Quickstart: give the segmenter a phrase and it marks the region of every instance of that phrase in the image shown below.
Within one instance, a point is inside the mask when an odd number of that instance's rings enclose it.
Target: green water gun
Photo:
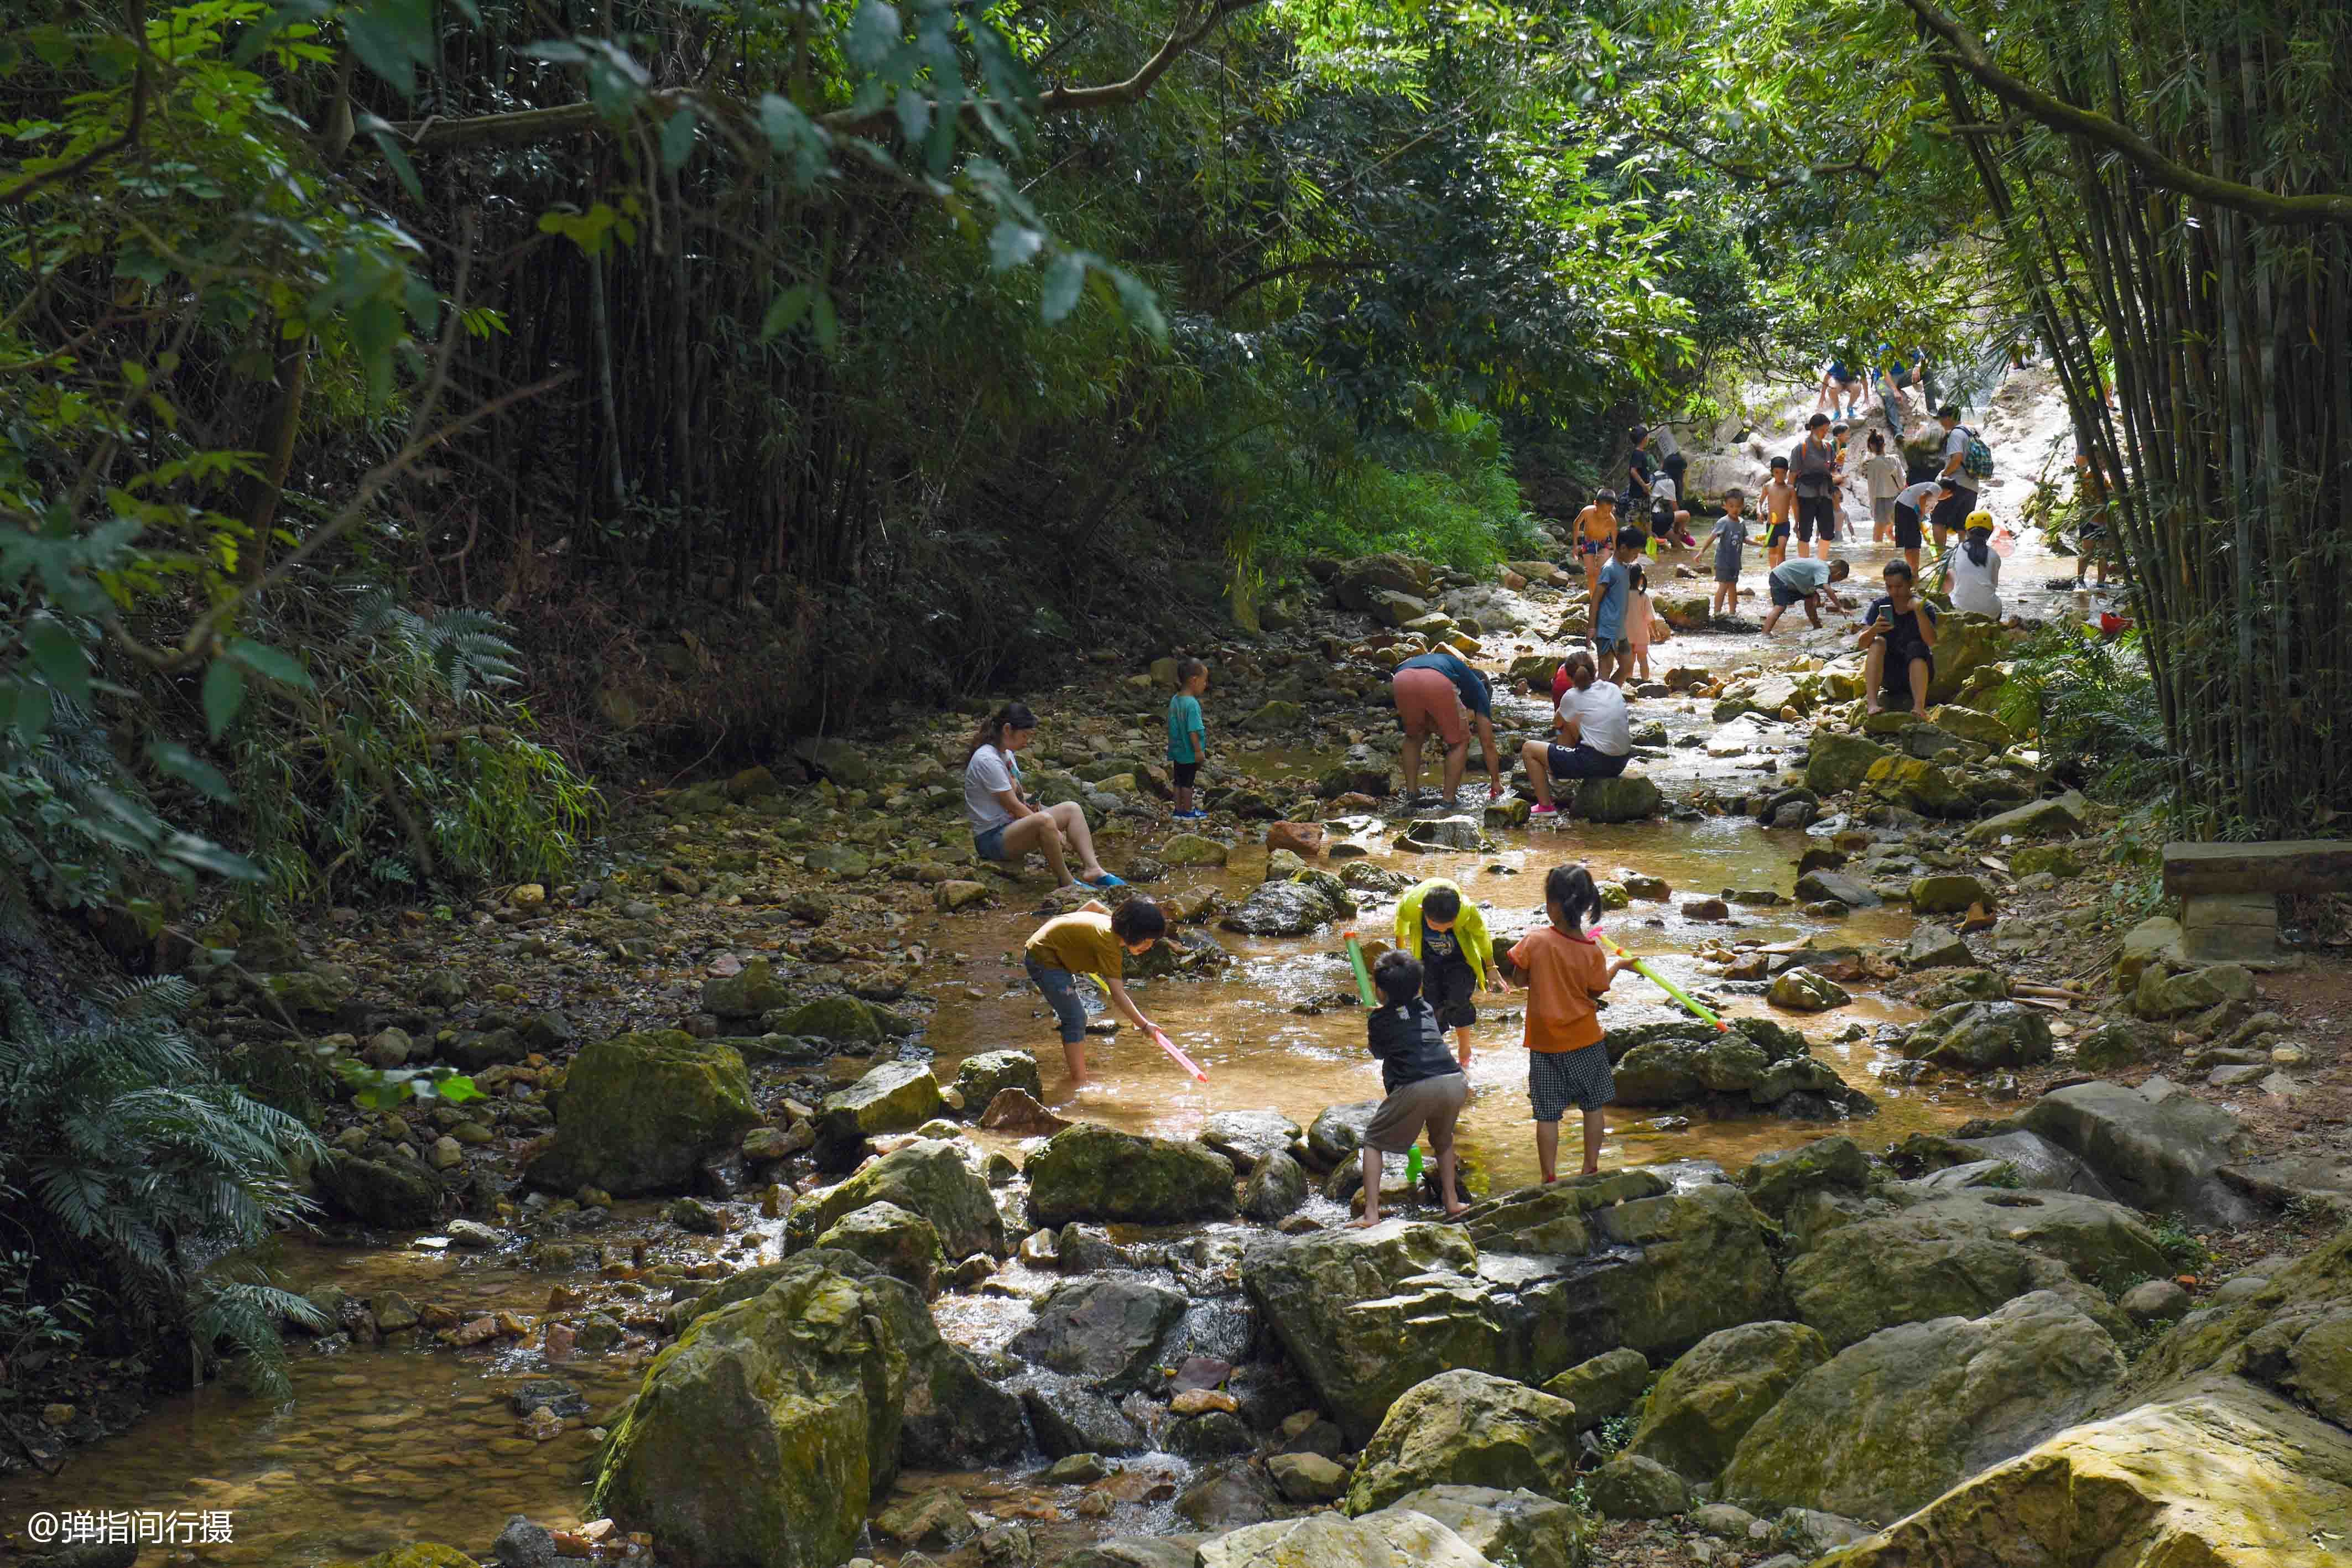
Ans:
[[[1641,960],[1633,958],[1629,953],[1607,936],[1600,926],[1594,926],[1588,934],[1619,957],[1630,960],[1635,971],[1650,980],[1698,1018],[1721,1030],[1727,1030],[1729,1026],[1708,1009]]]
[[[1345,947],[1353,969],[1360,1002],[1368,1008],[1379,1006],[1371,979],[1357,934],[1351,929],[1344,934]]]

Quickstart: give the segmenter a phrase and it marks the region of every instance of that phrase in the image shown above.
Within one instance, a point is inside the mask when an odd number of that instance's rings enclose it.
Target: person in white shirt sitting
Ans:
[[[1995,524],[1990,513],[1978,509],[1966,517],[1962,542],[1948,558],[1942,581],[1955,610],[2000,621],[2004,611],[1998,589],[2002,558],[1990,547]]]
[[[1621,687],[1597,678],[1597,666],[1591,653],[1578,649],[1565,662],[1570,685],[1559,700],[1555,719],[1556,741],[1529,740],[1522,746],[1522,760],[1537,798],[1534,815],[1547,818],[1558,812],[1550,792],[1553,780],[1618,777],[1624,769],[1632,751],[1629,708]]]

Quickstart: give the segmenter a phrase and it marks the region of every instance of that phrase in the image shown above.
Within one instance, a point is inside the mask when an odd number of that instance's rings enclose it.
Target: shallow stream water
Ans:
[[[278,1407],[214,1386],[163,1401],[133,1431],[79,1454],[57,1478],[26,1472],[0,1482],[0,1532],[21,1531],[36,1511],[229,1510],[234,1540],[203,1548],[151,1548],[142,1560],[283,1565],[327,1563],[420,1539],[484,1548],[511,1513],[558,1528],[581,1521],[592,1438],[581,1421],[545,1444],[523,1436],[508,1396],[531,1379],[556,1375],[580,1390],[599,1419],[634,1391],[652,1347],[635,1336],[614,1354],[547,1364],[533,1340],[471,1352],[389,1348],[294,1355],[295,1401]],[[1326,1106],[1380,1096],[1339,935],[1264,940],[1217,932],[1234,961],[1218,978],[1148,983],[1136,995],[1210,1075],[1198,1086],[1134,1033],[1087,1041],[1093,1084],[1073,1113],[1141,1133],[1190,1137],[1213,1111],[1274,1107],[1304,1125]],[[1765,831],[1738,817],[1496,832],[1491,853],[1392,852],[1386,825],[1356,835],[1375,860],[1414,876],[1446,875],[1480,904],[1499,943],[1539,922],[1543,872],[1579,860],[1604,878],[1626,869],[1665,879],[1675,897],[1612,915],[1612,934],[1685,988],[1717,995],[1719,982],[1689,954],[1705,938],[1780,944],[1819,936],[1865,947],[1909,930],[1908,914],[1887,908],[1822,922],[1781,906],[1735,909],[1733,925],[1685,920],[1680,901],[1755,887],[1790,894],[1804,834]],[[1053,1022],[1021,970],[1019,951],[1037,915],[1016,908],[918,923],[935,957],[926,986],[940,1002],[925,1040],[945,1081],[966,1054],[1016,1046],[1038,1056],[1049,1100],[1065,1097]],[[600,1282],[526,1270],[514,1246],[483,1256],[403,1240],[393,1248],[340,1249],[287,1239],[272,1258],[296,1290],[332,1281],[359,1298],[391,1290],[460,1311],[546,1312],[552,1286]],[[1168,1500],[1191,1467],[1160,1453],[1129,1462],[1110,1518],[1076,1520],[1076,1488],[1043,1488],[1024,1473],[906,1477],[906,1486],[952,1485],[983,1514],[1034,1522],[1048,1562],[1078,1536],[1177,1531]],[[1806,1019],[1780,1013],[1880,1110],[1849,1128],[1871,1147],[1997,1111],[1951,1086],[1889,1082],[1870,1031],[1912,1012],[1864,990],[1852,1006]],[[1462,1148],[1481,1188],[1505,1190],[1536,1177],[1516,997],[1484,997]],[[1832,1130],[1817,1124],[1625,1109],[1610,1113],[1603,1166],[1705,1158],[1729,1167]],[[1652,670],[1838,653],[1850,644],[1840,617],[1820,633],[1785,626],[1780,639],[1687,635],[1653,649]],[[945,1335],[976,1348],[1001,1347],[1030,1319],[1025,1299],[1052,1282],[1013,1264],[989,1294],[942,1297],[934,1312]],[[1696,780],[1735,790],[1800,738],[1790,726],[1762,723],[1747,754],[1725,758],[1675,745],[1642,767],[1673,798]],[[628,1205],[611,1234],[653,1236],[656,1261],[748,1266],[779,1255],[775,1221],[714,1241],[646,1228],[654,1205]],[[2003,490],[2019,489],[2053,441],[2045,400],[2023,404],[2005,430]],[[2071,568],[2028,538],[2010,563],[2013,605],[2042,614],[2063,612],[2044,578]],[[1225,868],[1178,872],[1153,892],[1219,891],[1236,903],[1263,877],[1264,851],[1241,848]],[[1631,974],[1617,982],[1606,1021],[1622,1026],[1680,1015],[1658,988]],[[1635,722],[1664,721],[1670,742],[1715,731],[1709,703],[1668,698],[1640,703]],[[1203,1302],[1187,1331],[1202,1345],[1245,1346],[1247,1328],[1229,1301]],[[1249,753],[1252,772],[1311,775],[1332,756],[1289,747]],[[1538,727],[1544,706],[1517,696],[1504,700],[1497,728]],[[1864,546],[1845,549],[1867,585],[1891,551]],[[1392,904],[1378,904],[1357,922],[1364,936],[1390,936]],[[1772,1013],[1757,996],[1725,997],[1733,1016]],[[1475,814],[1486,793],[1475,754],[1464,809]],[[1563,1127],[1562,1168],[1582,1155],[1573,1117]],[[1345,1212],[1318,1197],[1308,1212],[1333,1223]],[[1864,1038],[1835,1041],[1853,1023]]]

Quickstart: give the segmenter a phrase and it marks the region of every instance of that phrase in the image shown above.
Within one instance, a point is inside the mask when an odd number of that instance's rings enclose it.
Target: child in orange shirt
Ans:
[[[1549,925],[1528,933],[1508,954],[1525,976],[1528,993],[1524,1042],[1529,1053],[1529,1089],[1542,1181],[1555,1182],[1560,1119],[1570,1102],[1583,1113],[1583,1175],[1596,1175],[1604,1124],[1603,1108],[1615,1098],[1612,1074],[1595,1002],[1631,961],[1609,962],[1585,931],[1601,920],[1603,905],[1591,873],[1580,866],[1554,866],[1544,884]]]

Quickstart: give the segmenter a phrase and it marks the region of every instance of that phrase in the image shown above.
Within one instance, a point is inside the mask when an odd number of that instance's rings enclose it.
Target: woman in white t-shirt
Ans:
[[[1549,818],[1556,813],[1551,787],[1555,781],[1592,778],[1613,778],[1622,773],[1632,752],[1629,707],[1620,686],[1598,679],[1593,655],[1580,649],[1570,653],[1564,665],[1570,684],[1558,701],[1555,721],[1556,740],[1528,740],[1522,747],[1522,762],[1538,800],[1534,814]]]
[[[1029,852],[1042,852],[1061,887],[1072,885],[1066,852],[1076,850],[1085,883],[1100,889],[1125,884],[1099,865],[1083,809],[1074,800],[1042,809],[1025,798],[1014,754],[1033,741],[1038,723],[1024,704],[1007,704],[984,722],[972,738],[965,769],[965,805],[977,854],[982,860],[1018,865]]]
[[[1943,581],[1956,611],[2000,620],[2004,609],[1998,590],[2001,557],[1989,544],[1995,526],[1991,514],[1980,510],[1970,513],[1966,519],[1962,541],[1948,558]]]

